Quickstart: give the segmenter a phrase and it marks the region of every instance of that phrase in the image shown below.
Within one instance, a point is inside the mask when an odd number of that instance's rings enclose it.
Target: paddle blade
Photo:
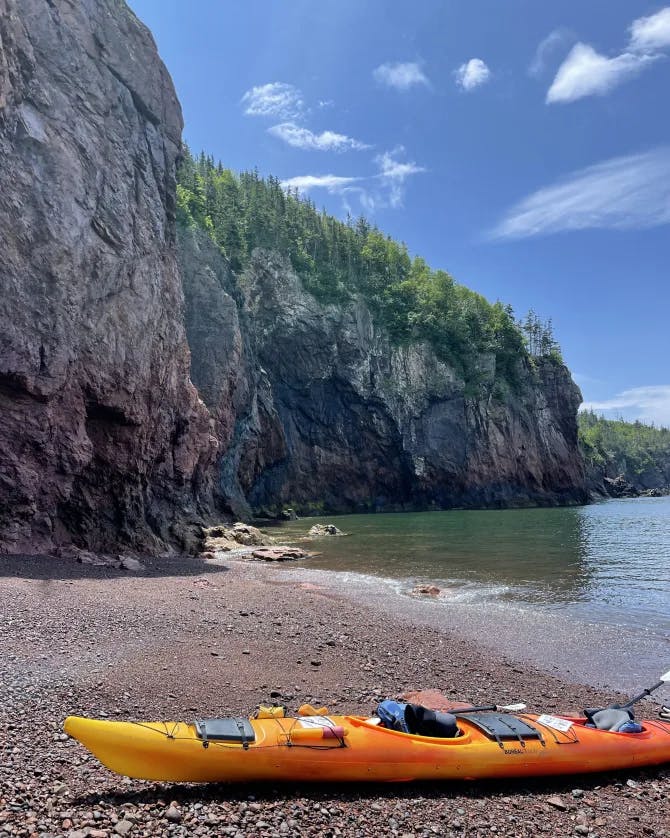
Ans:
[[[670,681],[670,671],[669,671],[664,674],[660,676],[660,681],[665,683],[669,683]]]
[[[526,709],[527,705],[524,703],[517,703],[504,706],[501,706],[497,709],[504,711],[517,712]]]

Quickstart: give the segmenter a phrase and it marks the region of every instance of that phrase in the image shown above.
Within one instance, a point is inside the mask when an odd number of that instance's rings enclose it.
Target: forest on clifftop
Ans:
[[[432,270],[421,256],[411,257],[406,246],[387,236],[363,217],[341,221],[316,207],[312,201],[287,188],[275,177],[261,178],[257,171],[237,174],[203,153],[196,158],[185,148],[178,174],[177,209],[180,224],[199,226],[208,232],[236,272],[243,270],[255,248],[272,249],[288,257],[307,290],[324,303],[340,303],[355,293],[362,295],[396,342],[425,341],[471,385],[477,385],[482,355],[494,355],[497,382],[515,386],[520,372],[520,365],[538,356],[563,362],[550,325],[530,312],[522,323],[516,321],[512,307],[499,301],[490,304],[483,296],[458,283],[444,270]]]

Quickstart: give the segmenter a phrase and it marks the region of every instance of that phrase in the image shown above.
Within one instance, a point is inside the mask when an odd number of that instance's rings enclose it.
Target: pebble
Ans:
[[[165,817],[172,822],[180,822],[182,818],[182,813],[175,802],[172,802],[168,808],[165,813]]]

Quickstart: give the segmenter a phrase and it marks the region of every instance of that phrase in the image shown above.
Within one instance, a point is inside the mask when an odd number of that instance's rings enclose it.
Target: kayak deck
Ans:
[[[644,721],[642,733],[618,733],[584,727],[584,719],[523,714],[512,717],[537,732],[537,736],[512,735],[505,738],[490,736],[465,715],[458,717],[459,736],[452,738],[438,738],[404,733],[379,726],[373,719],[355,716],[286,717],[245,720],[248,733],[238,741],[203,740],[195,725],[183,722],[130,722],[99,720],[70,716],[65,721],[65,732],[77,739],[111,771],[138,779],[177,782],[302,781],[390,781],[508,778],[594,772],[670,763],[670,722]]]

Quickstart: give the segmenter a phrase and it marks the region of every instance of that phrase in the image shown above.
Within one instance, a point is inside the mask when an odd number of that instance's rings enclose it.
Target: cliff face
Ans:
[[[582,467],[577,448],[575,416],[579,395],[565,368],[550,364],[523,371],[519,392],[507,400],[469,398],[462,380],[425,345],[394,346],[360,298],[338,307],[318,304],[279,255],[258,251],[244,276],[233,277],[224,258],[201,231],[181,230],[178,266],[175,233],[175,169],[183,121],[173,87],[150,35],[121,0],[0,0],[0,551],[37,551],[72,541],[90,549],[188,547],[200,520],[227,512],[239,517],[292,505],[303,510],[355,510],[567,502],[584,500]],[[493,358],[481,358],[481,371],[491,384]]]
[[[189,230],[181,235],[182,270],[188,311],[187,329],[193,357],[192,376],[212,411],[225,415],[219,486],[228,503],[247,504],[255,511],[277,511],[286,505],[302,510],[343,511],[462,506],[492,506],[580,502],[585,501],[583,467],[577,448],[576,412],[581,397],[566,368],[545,360],[535,373],[526,367],[517,394],[504,400],[468,398],[464,382],[425,345],[394,346],[361,298],[340,306],[322,305],[306,291],[289,265],[276,254],[258,251],[237,286],[224,261],[202,235]],[[221,316],[227,323],[226,333],[237,336],[217,359],[211,347],[211,332],[204,321]],[[481,358],[482,371],[493,381],[493,358]],[[216,286],[220,301],[218,307],[208,289]],[[233,381],[237,399],[220,397],[229,392]],[[241,367],[245,370],[243,387],[235,376]]]
[[[623,454],[609,451],[604,462],[594,463],[588,460],[588,450],[586,456],[586,482],[590,497],[594,500],[606,498],[637,497],[641,495],[654,496],[670,494],[670,456],[665,452],[657,452],[647,458],[647,463],[640,467],[639,458],[627,457]]]
[[[175,166],[183,123],[175,92],[150,35],[124,4],[115,0],[0,0],[0,322],[0,542],[7,551],[36,550],[71,539],[97,550],[121,544],[145,548],[187,540],[187,521],[208,499],[209,470],[216,448],[209,415],[189,380],[189,355],[183,328],[181,287],[174,245]]]

